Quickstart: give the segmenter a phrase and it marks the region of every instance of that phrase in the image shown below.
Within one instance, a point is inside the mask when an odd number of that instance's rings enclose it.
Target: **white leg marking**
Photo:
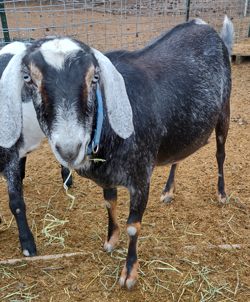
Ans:
[[[25,249],[23,251],[23,255],[27,257],[31,256],[30,255],[29,251]]]
[[[133,236],[136,235],[137,231],[136,227],[132,226],[128,226],[127,228],[127,232],[129,236]]]

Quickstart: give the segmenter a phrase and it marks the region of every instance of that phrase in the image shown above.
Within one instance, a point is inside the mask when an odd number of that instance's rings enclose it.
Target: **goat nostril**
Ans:
[[[56,150],[61,157],[66,159],[67,158],[69,157],[64,150],[63,147],[58,144],[56,144],[55,147]]]

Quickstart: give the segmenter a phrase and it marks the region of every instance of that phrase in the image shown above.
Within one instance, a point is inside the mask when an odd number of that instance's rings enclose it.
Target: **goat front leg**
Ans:
[[[62,165],[61,166],[61,176],[64,184],[66,182],[66,184],[68,188],[72,187],[73,183],[73,178],[71,174],[69,178],[70,170]],[[65,181],[67,180],[67,182]]]
[[[19,166],[21,178],[22,182],[24,180],[25,176],[26,160],[28,158],[24,157],[22,158],[20,158],[19,161]]]
[[[5,168],[4,173],[7,181],[9,198],[9,204],[11,211],[15,218],[18,228],[19,234],[19,238],[23,254],[26,256],[32,256],[36,255],[36,247],[32,233],[29,228],[26,216],[26,210],[24,200],[23,198],[22,183],[20,172],[19,160],[18,160],[17,156],[7,164]]]
[[[105,201],[108,214],[108,234],[106,242],[105,240],[104,249],[108,252],[112,252],[117,243],[118,242],[120,233],[116,215],[117,201],[117,189],[115,188],[112,188],[108,189],[103,189],[103,193]]]
[[[122,271],[120,279],[120,283],[121,287],[126,287],[130,290],[134,285],[138,277],[138,269],[139,265],[137,255],[137,242],[141,227],[141,223],[142,219],[147,203],[148,199],[149,185],[141,190],[137,188],[130,191],[130,209],[129,216],[127,222],[127,231],[129,238],[128,254],[127,255],[126,262]]]

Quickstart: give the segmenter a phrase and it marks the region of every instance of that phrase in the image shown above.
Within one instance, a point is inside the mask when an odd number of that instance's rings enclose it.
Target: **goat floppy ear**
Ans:
[[[16,142],[20,136],[22,127],[22,105],[21,92],[23,84],[23,78],[21,72],[21,65],[22,59],[25,54],[25,50],[21,53],[13,56],[4,71],[0,80],[0,146],[5,148],[9,148],[13,146]]]
[[[122,76],[108,58],[100,52],[95,49],[92,49],[94,55],[98,62],[101,72],[101,78],[104,88],[107,111],[110,124],[112,128],[121,138],[125,139],[129,137],[134,131],[133,118],[133,114],[132,110],[126,90],[124,80]]]

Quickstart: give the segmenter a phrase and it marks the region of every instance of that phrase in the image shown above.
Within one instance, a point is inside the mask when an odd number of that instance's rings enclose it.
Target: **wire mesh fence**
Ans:
[[[102,50],[106,50],[114,48],[123,48],[132,49],[137,48],[164,31],[179,23],[193,18],[200,17],[213,26],[218,29],[221,27],[225,13],[233,19],[236,35],[236,42],[246,38],[249,34],[250,14],[250,0],[244,0],[135,0],[39,0],[35,1],[21,0],[9,0],[7,1],[0,1],[0,11],[2,26],[0,39],[4,42],[11,40],[27,40],[54,35],[68,35],[79,39],[93,46]]]

